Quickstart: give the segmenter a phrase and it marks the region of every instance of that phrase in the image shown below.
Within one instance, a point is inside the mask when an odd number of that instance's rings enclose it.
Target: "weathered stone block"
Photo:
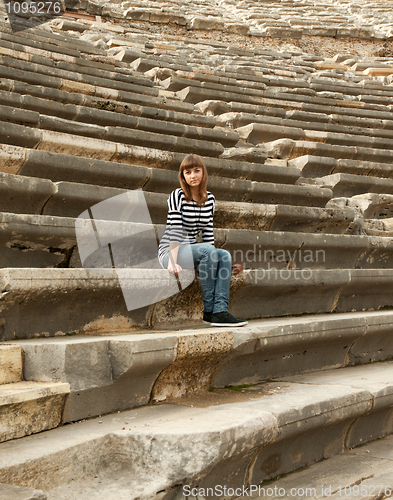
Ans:
[[[40,214],[49,198],[57,191],[56,187],[51,181],[44,179],[39,179],[14,175],[0,172],[0,177],[1,181],[0,186],[0,210],[4,212],[19,213],[31,213]]]
[[[264,449],[260,451],[255,459],[250,480],[250,484],[259,484],[264,480],[271,479],[284,472],[307,465],[344,451],[347,432],[353,422],[372,408],[372,398],[370,393],[363,389],[337,385],[325,385],[323,389],[324,393],[323,402],[321,396],[321,388],[317,386],[297,384],[298,378],[293,379],[290,389],[286,388],[285,407],[283,404],[284,396],[266,396],[263,403],[264,407],[276,417],[279,425],[276,439]],[[252,407],[255,403],[250,402],[247,406]]]
[[[12,345],[0,345],[0,384],[8,384],[22,381],[22,358],[23,352],[20,346]]]
[[[217,30],[221,31],[224,30],[224,22],[218,19],[219,18],[199,17],[194,17],[191,21],[190,25],[190,29],[195,30]]]
[[[61,383],[19,382],[17,383],[0,385],[0,442],[22,437],[28,435],[57,427],[61,420],[65,396],[69,393],[69,385]]]
[[[127,335],[114,339],[110,337],[68,339],[62,338],[46,340],[42,339],[21,344],[25,349],[25,379],[66,382],[70,384],[70,393],[65,405],[62,422],[67,422],[147,404],[150,400],[152,387],[160,371],[173,361],[176,356],[176,337],[168,336],[151,338],[145,335]]]

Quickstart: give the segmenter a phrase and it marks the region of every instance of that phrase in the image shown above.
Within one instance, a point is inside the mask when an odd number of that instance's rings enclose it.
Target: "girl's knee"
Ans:
[[[232,258],[230,252],[224,249],[220,249],[219,252],[219,257],[223,262],[230,263],[232,262]]]
[[[217,250],[213,245],[207,244],[201,244],[201,245],[198,250],[199,254],[215,262],[218,262],[218,254]]]

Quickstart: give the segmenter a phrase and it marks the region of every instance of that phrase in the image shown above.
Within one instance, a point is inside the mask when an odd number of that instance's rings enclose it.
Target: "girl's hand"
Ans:
[[[173,264],[169,263],[167,268],[169,272],[170,272],[176,275],[182,270],[181,266],[178,264]]]

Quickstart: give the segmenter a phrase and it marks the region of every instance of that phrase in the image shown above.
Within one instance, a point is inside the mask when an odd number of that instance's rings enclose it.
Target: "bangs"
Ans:
[[[179,179],[181,187],[185,196],[186,201],[189,202],[192,198],[190,187],[187,183],[184,176],[184,170],[193,168],[198,167],[202,169],[203,175],[202,180],[199,186],[199,193],[202,200],[198,202],[198,206],[204,206],[208,196],[207,191],[208,176],[206,167],[202,159],[199,155],[195,154],[190,154],[184,158],[180,166],[179,171]]]
[[[199,167],[205,170],[205,166],[203,161],[201,157],[200,156],[195,154],[192,154],[185,157],[180,166],[180,173],[184,171],[186,169],[195,167]]]

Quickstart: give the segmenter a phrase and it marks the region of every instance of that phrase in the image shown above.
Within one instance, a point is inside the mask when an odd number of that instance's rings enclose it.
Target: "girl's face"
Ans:
[[[196,167],[192,167],[184,169],[183,172],[184,177],[187,184],[191,187],[195,187],[199,186],[203,178],[203,170],[201,167],[197,166]]]

